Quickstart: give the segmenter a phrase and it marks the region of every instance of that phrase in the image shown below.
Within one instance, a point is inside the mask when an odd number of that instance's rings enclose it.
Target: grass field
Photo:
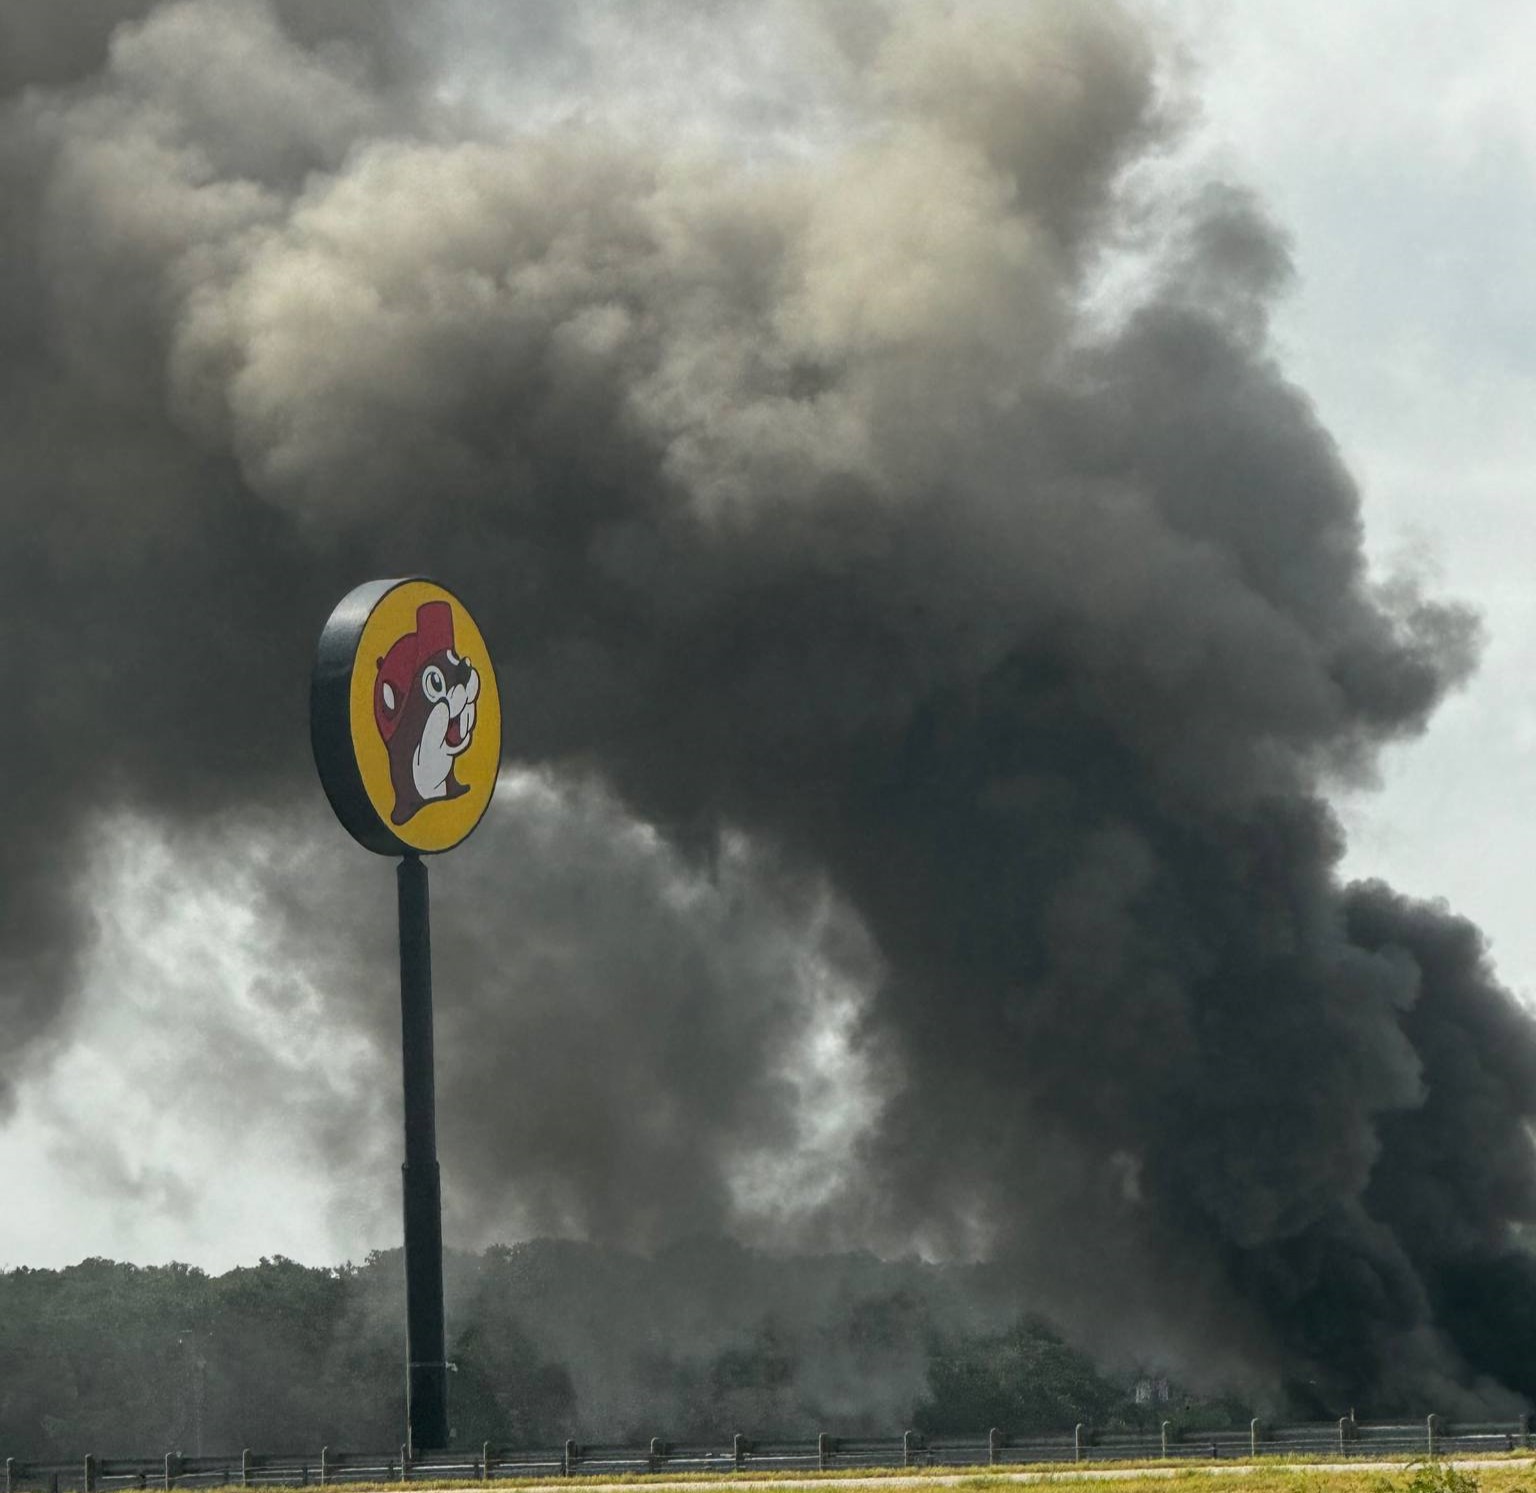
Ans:
[[[1166,1462],[1127,1466],[1122,1464],[1011,1466],[1007,1469],[855,1470],[821,1473],[740,1474],[724,1477],[708,1474],[511,1480],[496,1480],[496,1488],[552,1488],[564,1490],[640,1487],[731,1490],[735,1493],[755,1487],[806,1488],[821,1484],[894,1484],[919,1490],[927,1487],[973,1493],[1015,1489],[1021,1484],[1083,1484],[1108,1487],[1115,1493],[1223,1493],[1536,1493],[1536,1466],[1529,1455],[1518,1455],[1464,1462],[1414,1462],[1356,1465],[1256,1462],[1170,1467]],[[452,1488],[485,1489],[481,1482],[441,1482],[412,1479],[410,1489]],[[404,1486],[348,1484],[348,1493]]]

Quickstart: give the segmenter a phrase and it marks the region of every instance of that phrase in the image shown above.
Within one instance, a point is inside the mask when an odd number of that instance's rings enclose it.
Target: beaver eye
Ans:
[[[443,699],[446,694],[446,684],[442,672],[435,666],[431,666],[424,671],[422,678],[422,685],[424,693],[429,701],[435,703]]]

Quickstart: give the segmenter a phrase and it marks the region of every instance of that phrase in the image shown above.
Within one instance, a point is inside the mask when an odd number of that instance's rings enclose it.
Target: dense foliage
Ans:
[[[574,1244],[543,1242],[448,1260],[452,1417],[456,1444],[553,1445],[564,1439],[724,1438],[737,1430],[760,1436],[866,1432],[1063,1429],[1080,1420],[1105,1427],[1170,1413],[1170,1406],[1136,1407],[1127,1379],[1111,1380],[1041,1320],[1008,1312],[996,1282],[968,1272],[855,1255],[784,1261],[723,1244],[695,1243],[649,1259]],[[0,1274],[0,1454],[38,1460],[164,1451],[384,1447],[399,1442],[403,1420],[403,1291],[399,1253],[382,1253],[357,1266],[314,1269],[280,1257],[214,1277],[186,1265],[143,1267],[93,1258],[63,1270],[21,1269]]]

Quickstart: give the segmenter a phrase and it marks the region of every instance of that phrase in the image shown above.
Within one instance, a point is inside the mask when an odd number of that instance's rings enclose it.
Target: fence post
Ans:
[[[482,1443],[482,1468],[481,1475],[482,1479],[487,1481],[491,1478],[492,1460],[492,1449],[490,1441]]]
[[[1258,1418],[1253,1418],[1250,1423],[1250,1457],[1257,1460],[1259,1453],[1258,1449],[1261,1438],[1261,1425]]]
[[[251,1468],[251,1452],[249,1448],[243,1448],[241,1455],[241,1461],[240,1484],[242,1488],[249,1487]]]
[[[84,1460],[83,1477],[84,1493],[96,1493],[97,1478],[96,1461],[94,1454],[86,1453]]]
[[[989,1465],[996,1465],[999,1460],[999,1452],[1004,1440],[1002,1431],[996,1427],[992,1427],[988,1433],[988,1457]]]
[[[817,1448],[818,1470],[826,1470],[830,1464],[832,1455],[831,1446],[831,1439],[827,1433],[819,1432],[817,1439]]]
[[[1169,1455],[1169,1439],[1170,1421],[1164,1420],[1161,1424],[1160,1430],[1161,1456],[1163,1460],[1167,1460]]]
[[[410,1447],[408,1442],[400,1446],[400,1469],[402,1482],[409,1480],[410,1472]]]
[[[902,1445],[902,1467],[910,1467],[912,1463],[914,1432],[910,1429],[903,1432]]]
[[[163,1487],[168,1492],[174,1487],[176,1478],[176,1466],[177,1454],[173,1452],[167,1452],[164,1457]]]
[[[1084,1438],[1084,1427],[1082,1423],[1078,1423],[1074,1429],[1074,1462],[1080,1462],[1082,1457]]]
[[[1438,1416],[1431,1412],[1426,1419],[1427,1455],[1429,1459],[1434,1460],[1436,1453],[1436,1436],[1438,1428]]]
[[[742,1433],[738,1432],[733,1434],[732,1445],[733,1466],[736,1471],[744,1470],[749,1450],[749,1444],[746,1437]]]
[[[1341,1416],[1338,1421],[1338,1433],[1339,1453],[1341,1457],[1348,1458],[1348,1417]]]
[[[1530,1443],[1529,1432],[1529,1418],[1528,1414],[1522,1414],[1518,1420],[1518,1434],[1521,1447],[1528,1447]]]
[[[574,1476],[574,1468],[579,1459],[579,1449],[575,1440],[568,1438],[564,1444],[562,1463],[562,1476]]]
[[[327,1485],[329,1478],[329,1448],[327,1444],[322,1446],[320,1454],[319,1471],[319,1484],[323,1487]]]
[[[5,1493],[15,1493],[15,1459],[8,1456],[5,1460]]]

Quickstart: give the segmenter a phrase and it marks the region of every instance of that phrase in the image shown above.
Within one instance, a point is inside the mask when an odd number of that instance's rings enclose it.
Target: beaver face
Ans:
[[[397,824],[403,824],[428,802],[456,797],[469,790],[454,777],[455,761],[470,745],[481,678],[471,663],[448,648],[431,655],[417,668],[404,702],[397,701],[391,684],[382,685],[381,702],[388,715],[399,719],[388,741],[396,803],[390,819]]]

